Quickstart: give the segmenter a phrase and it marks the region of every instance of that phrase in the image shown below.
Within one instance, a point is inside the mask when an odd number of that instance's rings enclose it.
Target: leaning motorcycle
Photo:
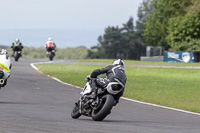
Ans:
[[[95,99],[92,96],[92,89],[90,85],[90,83],[91,79],[88,79],[85,86],[84,87],[80,94],[81,94],[80,98],[79,98],[78,102],[75,103],[75,107],[73,109],[71,113],[71,117],[75,119],[79,118],[82,115],[90,117],[95,121],[102,121],[105,117],[111,113],[112,107],[116,105],[116,101],[114,97],[114,94],[116,94],[112,88],[113,85],[120,85],[119,83],[115,82],[109,83],[106,88],[98,88],[97,95]],[[112,93],[113,92],[115,93]]]
[[[6,54],[0,54],[0,89],[6,85],[7,80],[10,76],[10,74],[11,64],[12,64],[9,56],[5,53]]]
[[[21,52],[21,47],[19,46],[15,46],[13,49],[14,53],[13,58],[14,56],[15,61],[18,61],[22,54],[21,55],[22,50]]]

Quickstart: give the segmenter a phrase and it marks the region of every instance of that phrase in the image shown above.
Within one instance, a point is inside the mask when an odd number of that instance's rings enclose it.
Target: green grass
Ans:
[[[183,62],[176,63],[162,62],[149,62],[151,61],[147,62],[149,61],[144,61],[130,60],[124,60],[125,64],[127,63],[130,64],[153,64],[168,65],[180,65],[195,66],[200,66],[200,63],[181,63]],[[109,63],[109,64],[115,60],[112,59],[87,59],[83,60],[79,60],[82,62],[98,62]]]
[[[127,83],[125,88],[124,97],[126,97],[137,100],[167,106],[186,110],[200,113],[200,69],[193,69],[171,68],[152,68],[136,67],[126,66],[125,68],[127,75]],[[36,65],[39,69],[41,71],[45,74],[47,74],[58,78],[65,82],[82,87],[85,85],[85,77],[91,73],[93,69],[105,67],[101,65],[81,65],[59,64],[39,64]]]

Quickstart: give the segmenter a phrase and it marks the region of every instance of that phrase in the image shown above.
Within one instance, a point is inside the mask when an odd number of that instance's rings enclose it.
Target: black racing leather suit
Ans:
[[[121,82],[122,85],[123,83],[123,89],[113,97],[117,100],[123,95],[124,89],[126,82],[127,79],[125,71],[123,66],[119,65],[109,65],[101,69],[95,69],[90,75],[91,78],[96,78],[92,81],[91,86],[92,88],[96,88],[94,87],[98,86],[102,88],[104,88],[111,82],[116,82],[117,80]],[[98,76],[102,74],[106,74],[106,78],[100,78],[96,79],[97,77]]]

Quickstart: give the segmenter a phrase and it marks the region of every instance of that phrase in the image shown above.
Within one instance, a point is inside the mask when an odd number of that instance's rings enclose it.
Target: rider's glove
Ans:
[[[91,80],[91,78],[89,74],[86,78],[87,80]]]

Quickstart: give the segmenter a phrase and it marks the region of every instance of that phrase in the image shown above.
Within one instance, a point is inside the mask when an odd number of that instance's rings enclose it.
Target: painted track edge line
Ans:
[[[142,104],[151,106],[165,109],[176,111],[189,114],[196,115],[200,116],[200,113],[197,113],[189,111],[178,109],[170,107],[160,105],[144,102],[135,100],[124,97],[121,97],[122,99],[133,102]],[[49,77],[65,85],[66,85],[77,88],[82,89],[81,87],[77,86],[75,86],[71,84],[64,82],[57,78],[47,75]],[[29,65],[37,71],[40,72],[36,66],[35,68],[35,64],[41,64],[52,63],[52,60],[51,62],[50,61],[46,62],[40,62],[36,63],[32,63]]]
[[[56,81],[61,83],[65,85],[67,85],[72,87],[79,88],[79,89],[83,89],[81,87],[77,86],[64,82],[57,78],[52,76],[54,76],[46,75],[47,76],[57,81]],[[38,72],[43,74],[42,72],[39,71],[39,69],[35,66],[35,64],[48,64],[48,63],[52,63],[52,61],[48,61],[48,62],[37,62],[37,63],[32,63],[30,65],[32,68],[34,68],[35,70],[38,71]],[[44,75],[45,75],[45,74]]]
[[[128,101],[131,101],[137,103],[143,104],[156,107],[162,108],[175,111],[186,113],[200,116],[200,113],[197,113],[193,112],[180,109],[178,109],[170,107],[159,105],[145,102],[135,100],[123,97],[121,98]]]

